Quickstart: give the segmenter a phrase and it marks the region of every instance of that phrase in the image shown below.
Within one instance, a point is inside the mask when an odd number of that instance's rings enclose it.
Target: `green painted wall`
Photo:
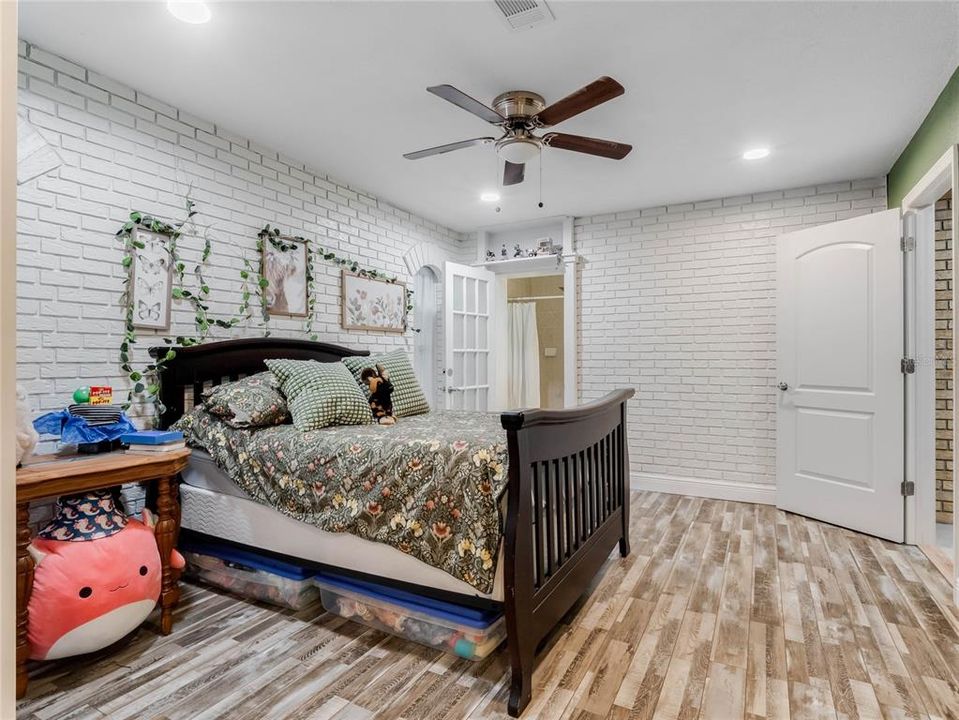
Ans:
[[[887,200],[889,208],[900,207],[903,198],[919,180],[946,151],[950,145],[959,143],[959,68],[958,66],[921,125],[892,167],[887,177]]]

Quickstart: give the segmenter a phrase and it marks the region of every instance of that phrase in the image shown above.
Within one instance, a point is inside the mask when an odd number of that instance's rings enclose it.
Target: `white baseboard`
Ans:
[[[694,478],[639,472],[632,472],[630,485],[633,490],[642,490],[734,501],[774,505],[776,498],[776,489],[774,485],[701,478]]]

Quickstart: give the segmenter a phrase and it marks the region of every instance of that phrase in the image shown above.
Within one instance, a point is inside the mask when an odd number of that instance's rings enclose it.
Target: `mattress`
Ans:
[[[390,546],[343,533],[330,533],[282,514],[268,506],[254,501],[223,472],[206,452],[194,449],[190,463],[182,475],[184,483],[180,487],[182,527],[222,539],[294,557],[454,593],[498,601],[503,601],[503,550],[501,542],[492,594],[483,594],[468,584],[439,569],[426,564]]]

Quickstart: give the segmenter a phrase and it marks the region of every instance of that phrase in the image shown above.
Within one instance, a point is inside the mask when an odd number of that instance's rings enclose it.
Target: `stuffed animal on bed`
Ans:
[[[396,423],[396,418],[394,414],[392,399],[393,385],[389,379],[389,374],[384,366],[379,364],[372,368],[364,368],[361,374],[361,380],[367,385],[369,392],[369,403],[374,419],[378,424],[387,425],[392,425]]]
[[[161,565],[155,537],[156,518],[147,510],[143,511],[143,522],[124,516],[116,507],[110,491],[99,491],[59,499],[56,516],[27,547],[36,565],[28,609],[28,636],[33,660],[55,659],[95,651],[116,642],[139,626],[155,607],[161,588]],[[173,549],[170,565],[178,570],[184,568],[184,558]]]

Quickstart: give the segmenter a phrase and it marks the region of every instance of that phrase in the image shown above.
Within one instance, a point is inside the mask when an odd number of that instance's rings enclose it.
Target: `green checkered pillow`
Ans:
[[[368,401],[358,387],[349,371],[340,363],[321,363],[311,360],[302,361],[292,360],[267,360],[266,364],[280,382],[280,388],[286,398],[294,426],[301,431],[314,430],[333,425],[355,425],[372,423],[372,417]]]
[[[343,358],[342,362],[347,367],[361,387],[367,388],[361,379],[361,374],[364,368],[382,365],[388,371],[390,380],[393,385],[392,403],[396,417],[411,416],[429,412],[430,408],[425,396],[417,380],[407,354],[400,349],[380,355],[364,357],[358,356]]]

